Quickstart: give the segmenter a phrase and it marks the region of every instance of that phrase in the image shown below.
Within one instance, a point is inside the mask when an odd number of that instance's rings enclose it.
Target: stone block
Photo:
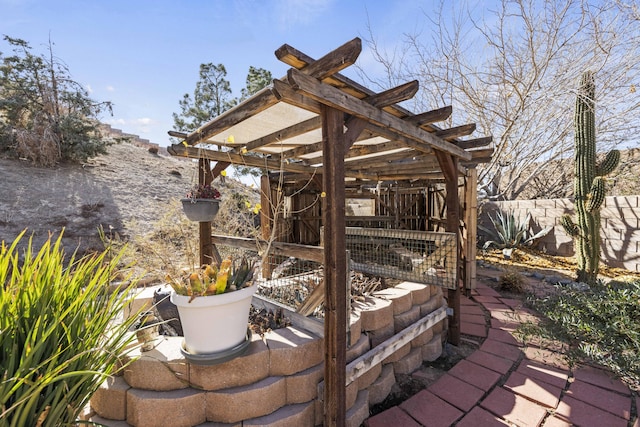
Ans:
[[[160,285],[150,286],[140,289],[136,289],[136,295],[130,304],[124,308],[124,314],[126,318],[142,311],[151,309],[153,305],[153,297],[156,290],[167,291],[171,289],[169,285],[165,284]]]
[[[323,340],[304,331],[291,327],[278,329],[265,334],[270,357],[270,376],[282,376],[291,375],[308,369],[321,363],[324,357],[324,347]]]
[[[396,362],[407,356],[410,353],[411,349],[411,343],[406,343],[408,344],[403,345],[397,349],[394,353],[389,356],[382,361],[383,365]]]
[[[442,306],[442,295],[433,295],[432,293],[432,297],[425,303],[419,306],[420,310],[420,317],[424,317]]]
[[[368,392],[365,390],[362,391],[357,394],[357,399],[353,405],[346,411],[345,418],[345,427],[357,427],[361,426],[364,421],[369,417],[369,407]]]
[[[126,421],[122,421],[103,418],[99,416],[94,416],[89,419],[90,422],[95,423],[97,425],[109,427],[130,427],[130,425]],[[84,424],[80,424],[78,425],[82,425]]]
[[[285,378],[272,376],[253,384],[234,388],[206,392],[206,419],[210,421],[228,423],[232,423],[268,415],[285,405],[287,395]]]
[[[131,357],[141,356],[124,368],[124,378],[129,385],[136,389],[162,391],[183,389],[189,387],[189,377],[188,366],[185,359],[180,350],[183,337],[167,337],[158,337],[158,345],[153,349],[149,351],[140,353],[140,348],[136,349],[131,353]]]
[[[376,331],[393,324],[393,309],[390,301],[377,298],[368,297],[362,302],[356,302],[354,305],[354,309],[359,310],[362,321],[362,331]]]
[[[422,348],[416,348],[411,350],[410,350],[409,354],[397,361],[393,363],[394,370],[395,374],[410,374],[420,367],[422,364],[423,359]]]
[[[371,384],[377,380],[382,371],[382,363],[378,363],[373,366],[366,372],[357,378],[358,387],[358,391],[359,390],[367,389]]]
[[[126,420],[126,397],[127,391],[130,387],[122,377],[109,377],[104,381],[92,396],[90,402],[92,410],[101,417],[113,420]]]
[[[434,334],[439,334],[443,332],[446,328],[445,327],[445,322],[448,320],[445,318],[434,324],[434,326],[430,329],[432,329]]]
[[[171,421],[171,427],[190,427],[206,422],[205,405],[205,392],[189,388],[180,390],[164,391],[156,391],[132,389],[127,390],[127,423],[137,427],[154,427],[167,425],[167,420]]]
[[[355,381],[346,386],[345,395],[345,407],[348,411],[355,403],[359,392],[358,387],[358,383],[359,382]]]
[[[370,350],[371,346],[370,340],[368,336],[363,334],[360,337],[359,341],[354,345],[347,349],[346,358],[347,363],[351,362],[363,354]]]
[[[375,405],[384,401],[389,394],[396,381],[393,366],[391,363],[382,367],[382,370],[380,375],[376,381],[368,387],[370,405]]]
[[[411,343],[412,348],[422,347],[424,345],[430,342],[433,337],[434,332],[432,328],[429,329],[423,332],[412,340]]]
[[[374,297],[390,301],[392,302],[393,314],[394,316],[405,312],[412,308],[412,298],[411,291],[405,289],[394,287],[392,287],[377,291],[373,294]]]
[[[421,318],[421,310],[419,306],[415,306],[406,311],[400,314],[394,315],[394,333],[398,333],[404,329],[410,326],[416,322]]]
[[[318,383],[322,380],[324,373],[324,364],[320,364],[300,373],[290,376],[285,377],[286,387],[286,403],[289,405],[308,402],[317,398]]]
[[[350,330],[349,341],[348,346],[352,346],[357,343],[360,339],[362,334],[361,335],[362,329],[362,323],[360,314],[352,311],[350,318]]]
[[[394,326],[393,321],[387,325],[377,330],[368,331],[368,335],[371,342],[371,349],[377,346],[386,340],[394,335]]]
[[[263,379],[269,375],[269,350],[258,334],[253,334],[252,341],[244,354],[227,362],[211,366],[191,364],[189,371],[190,383],[197,388],[209,391],[227,388],[231,388],[254,383]]]
[[[425,361],[430,362],[434,361],[439,358],[442,354],[442,335],[438,333],[433,336],[432,340],[421,348],[422,354],[422,360]]]
[[[304,426],[313,426],[315,422],[315,402],[309,402],[295,405],[288,405],[281,408],[272,413],[265,416],[243,421],[242,427],[260,427],[264,426],[275,427]]]
[[[405,289],[411,291],[412,297],[412,304],[414,306],[423,304],[429,300],[431,295],[431,289],[429,285],[422,284],[411,282],[403,282],[395,287],[401,289]]]

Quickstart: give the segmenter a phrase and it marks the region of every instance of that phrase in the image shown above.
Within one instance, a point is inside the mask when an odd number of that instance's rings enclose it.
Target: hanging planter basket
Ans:
[[[198,198],[194,199],[190,198],[181,199],[183,207],[183,210],[188,219],[195,222],[211,222],[218,212],[220,199],[202,199]]]

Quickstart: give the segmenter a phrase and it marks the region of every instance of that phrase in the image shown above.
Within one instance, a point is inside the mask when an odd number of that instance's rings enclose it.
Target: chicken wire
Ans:
[[[350,267],[354,270],[377,276],[392,278],[420,283],[437,285],[449,289],[455,289],[455,279],[457,255],[457,247],[454,233],[447,233],[420,231],[371,228],[346,227],[346,248],[350,253],[352,262]]]

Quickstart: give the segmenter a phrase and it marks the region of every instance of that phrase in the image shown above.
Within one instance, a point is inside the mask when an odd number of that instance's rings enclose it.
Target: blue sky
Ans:
[[[392,47],[401,41],[403,34],[425,27],[423,11],[435,6],[436,1],[402,0],[239,0],[235,1],[193,0],[186,1],[150,0],[69,1],[61,0],[0,0],[0,34],[27,40],[36,52],[44,52],[50,37],[54,44],[54,53],[67,64],[74,80],[86,86],[95,100],[114,102],[114,116],[103,115],[103,121],[164,146],[170,143],[167,131],[173,129],[172,113],[179,111],[178,102],[185,93],[192,93],[198,78],[199,63],[225,64],[234,96],[239,96],[250,65],[270,70],[275,77],[282,77],[288,68],[276,59],[273,52],[285,43],[317,58],[355,37],[368,38],[368,26],[372,29],[380,45]],[[360,60],[363,64],[371,63],[365,45]],[[0,52],[9,53],[6,44],[0,42]]]

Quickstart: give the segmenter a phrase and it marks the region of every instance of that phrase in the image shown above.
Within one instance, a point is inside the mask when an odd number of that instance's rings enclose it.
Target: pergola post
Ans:
[[[345,402],[346,394],[346,315],[347,311],[346,284],[347,262],[345,254],[346,250],[344,152],[345,148],[343,128],[343,112],[322,105],[320,114],[322,118],[323,163],[326,171],[323,175],[323,185],[326,196],[322,215],[324,226],[325,315],[324,336],[325,346],[324,365],[324,426],[345,426],[346,412]]]
[[[439,151],[435,151],[435,153],[445,178],[446,196],[446,206],[447,216],[445,228],[447,232],[455,233],[456,242],[456,258],[454,262],[456,263],[454,282],[456,284],[455,289],[448,289],[448,295],[447,302],[453,313],[449,318],[449,342],[457,346],[460,342],[460,302],[461,292],[459,280],[459,264],[460,241],[459,233],[460,227],[460,203],[458,191],[458,162],[457,158],[449,154]]]

